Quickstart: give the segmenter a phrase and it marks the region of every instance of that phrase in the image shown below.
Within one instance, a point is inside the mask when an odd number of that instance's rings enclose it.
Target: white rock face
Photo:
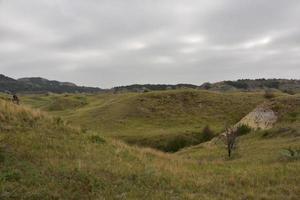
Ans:
[[[259,129],[257,128],[264,129],[268,129],[273,127],[273,126],[276,122],[278,118],[273,110],[267,107],[261,106],[259,106],[243,118],[237,125],[244,124],[254,129]]]

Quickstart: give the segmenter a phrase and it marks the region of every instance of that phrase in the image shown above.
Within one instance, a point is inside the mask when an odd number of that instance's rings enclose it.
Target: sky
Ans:
[[[0,0],[0,73],[14,78],[29,77],[43,77],[48,79],[73,82],[80,85],[108,88],[115,86],[134,84],[159,83],[164,84],[189,83],[198,85],[204,82],[211,82],[249,78],[300,78],[300,0],[294,0],[117,0]]]

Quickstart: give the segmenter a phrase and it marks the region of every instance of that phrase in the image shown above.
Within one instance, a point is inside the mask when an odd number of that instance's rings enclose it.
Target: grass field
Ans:
[[[140,94],[107,94],[94,96],[70,95],[39,95],[22,97],[23,103],[42,109],[42,111],[24,106],[18,106],[0,99],[0,199],[205,199],[300,199],[300,161],[299,156],[287,156],[285,149],[290,148],[294,150],[300,149],[300,95],[278,97],[269,102],[278,114],[279,120],[273,129],[253,131],[238,138],[238,146],[231,159],[227,159],[225,146],[218,139],[182,149],[174,154],[128,145],[116,139],[120,133],[136,136],[158,137],[164,133],[148,132],[151,128],[158,129],[160,123],[166,122],[171,124],[163,126],[170,135],[177,133],[171,130],[194,130],[199,129],[208,123],[215,131],[222,130],[224,119],[233,124],[258,104],[264,101],[261,94],[238,93],[226,94],[191,91],[182,91],[178,92],[163,92]],[[176,95],[171,103],[162,101],[170,95]],[[69,103],[64,106],[54,106],[66,98]],[[203,106],[196,109],[199,104],[193,106],[196,110],[187,107],[192,105],[199,100]],[[123,116],[126,120],[124,124],[114,127]],[[207,114],[216,115],[216,120],[211,116],[204,117],[203,111]],[[95,113],[88,118],[88,113],[95,108]],[[206,119],[205,123],[198,123],[198,114],[200,119]],[[160,107],[159,111],[143,110]],[[109,123],[102,125],[91,125],[95,123]],[[74,125],[86,125],[84,129]],[[186,117],[186,123],[179,124]],[[153,119],[153,123],[144,125]],[[189,121],[192,127],[187,129]],[[131,127],[138,130],[129,131]],[[183,105],[177,105],[180,101]],[[221,101],[231,101],[227,103]]]
[[[207,125],[217,134],[224,129],[225,124],[234,124],[259,104],[265,100],[262,93],[222,93],[193,90],[177,90],[171,91],[144,93],[100,94],[102,95],[54,95],[24,96],[24,101],[35,108],[39,108],[57,116],[61,116],[73,125],[80,126],[84,129],[90,129],[115,138],[121,139],[131,144],[136,144],[142,146],[147,146],[167,151],[175,151],[182,147],[199,143],[202,129]]]

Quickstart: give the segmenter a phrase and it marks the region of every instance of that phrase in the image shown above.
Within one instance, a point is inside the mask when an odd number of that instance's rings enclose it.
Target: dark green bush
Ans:
[[[4,162],[5,158],[3,151],[0,146],[0,163]]]
[[[163,150],[167,152],[175,152],[182,148],[186,147],[187,146],[188,146],[189,141],[185,140],[184,138],[176,137],[174,139],[170,140],[166,146],[165,146]]]
[[[249,126],[245,124],[242,124],[238,126],[236,130],[237,137],[238,136],[245,135],[246,134],[250,132],[251,132],[252,128],[251,130],[251,126],[250,128]]]
[[[208,125],[204,127],[202,131],[201,138],[201,142],[205,142],[210,140],[214,137],[214,133],[210,128]]]
[[[121,139],[125,140],[128,144],[141,146],[145,147],[149,147],[160,150],[166,152],[176,152],[183,148],[202,143],[208,141],[214,137],[214,132],[209,128],[211,127],[207,126],[201,131],[197,132],[188,132],[168,135],[151,137],[142,138],[144,139],[133,137],[123,138]]]
[[[99,136],[97,135],[93,135],[89,137],[89,140],[93,143],[101,144],[106,142],[105,141],[105,140]]]
[[[0,180],[5,181],[16,181],[20,180],[21,176],[19,172],[17,171],[11,170],[6,171],[2,172],[0,176]]]
[[[199,144],[201,140],[200,139],[199,137],[200,133],[183,133],[179,134],[172,134],[168,135],[143,138],[144,139],[132,137],[134,138],[123,138],[128,144],[135,145],[157,149],[166,152],[175,152],[183,148],[194,145]]]
[[[248,85],[245,81],[241,80],[237,80],[239,81],[225,81],[226,84],[227,82],[227,84],[237,88],[240,89],[248,89],[249,86]]]

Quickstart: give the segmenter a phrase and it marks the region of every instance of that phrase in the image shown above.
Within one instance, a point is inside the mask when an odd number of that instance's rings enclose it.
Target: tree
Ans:
[[[225,142],[227,149],[228,153],[228,157],[231,157],[231,154],[235,146],[236,142],[237,135],[237,131],[233,128],[229,127],[227,127],[225,131]]]

